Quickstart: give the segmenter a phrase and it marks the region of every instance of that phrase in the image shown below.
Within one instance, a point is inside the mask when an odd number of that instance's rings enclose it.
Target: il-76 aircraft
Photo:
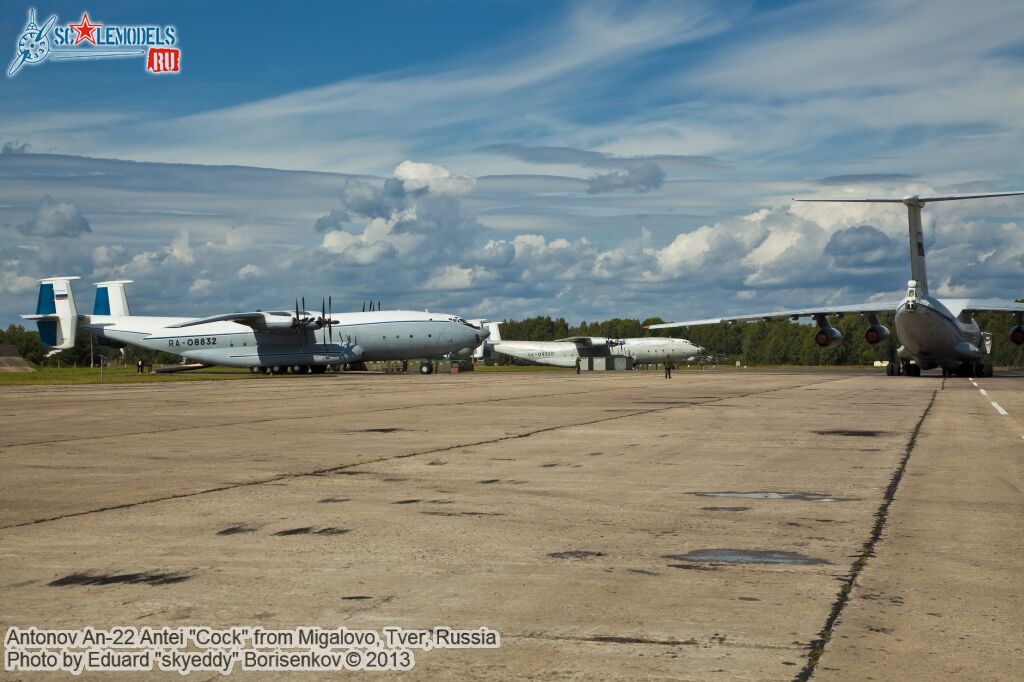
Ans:
[[[890,331],[878,321],[877,314],[894,312],[896,331],[902,344],[897,351],[900,364],[890,363],[887,374],[894,375],[920,376],[921,370],[941,368],[944,376],[992,376],[992,367],[983,363],[980,357],[991,350],[992,335],[981,331],[972,316],[979,312],[1012,312],[1016,316],[1009,334],[1010,341],[1017,345],[1024,344],[1024,304],[1011,301],[967,299],[939,299],[929,294],[920,210],[928,203],[1024,194],[1020,191],[985,194],[968,194],[922,197],[917,195],[900,198],[883,198],[793,199],[797,201],[878,203],[903,203],[908,210],[911,278],[907,286],[907,296],[900,301],[838,306],[830,306],[651,325],[651,329],[686,327],[724,322],[730,323],[811,317],[819,324],[815,340],[820,347],[835,347],[843,342],[842,334],[828,323],[829,315],[859,314],[867,317],[870,325],[864,336],[871,345],[890,340]]]
[[[483,357],[486,350],[545,365],[565,367],[573,367],[578,358],[621,356],[632,357],[635,364],[689,361],[704,350],[685,339],[654,337],[615,339],[599,337],[576,336],[549,342],[531,341],[506,341],[501,338],[498,322],[486,322],[490,337],[477,349],[475,357]]]
[[[303,373],[323,373],[329,365],[379,360],[400,360],[468,355],[487,337],[488,331],[454,315],[400,310],[331,314],[325,304],[319,313],[304,310],[260,311],[221,314],[202,318],[131,316],[124,288],[128,280],[98,282],[92,315],[78,315],[70,282],[80,278],[63,276],[41,279],[36,314],[21,316],[37,323],[43,344],[58,351],[73,347],[77,330],[81,328],[111,342],[178,354],[195,363],[251,368],[254,372],[263,371]]]

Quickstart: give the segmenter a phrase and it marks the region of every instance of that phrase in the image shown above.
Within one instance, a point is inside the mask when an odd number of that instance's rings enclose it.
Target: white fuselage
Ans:
[[[895,314],[895,325],[898,336],[902,343],[899,353],[901,360],[912,360],[923,369],[941,368],[955,370],[963,363],[979,360],[982,352],[982,333],[973,318],[962,319],[963,302],[955,300],[942,301],[929,295],[923,295],[913,299],[907,298],[901,303]]]
[[[582,346],[572,342],[504,341],[487,342],[487,347],[496,352],[540,364],[565,367],[574,367],[578,357],[631,356],[635,364],[687,361],[697,355],[703,350],[687,340],[656,337],[646,337],[614,340],[617,345],[607,346]]]
[[[178,354],[192,361],[206,364],[242,367],[310,366],[381,360],[399,360],[442,357],[450,354],[467,355],[488,335],[488,330],[477,328],[452,315],[411,311],[374,311],[336,314],[327,317],[335,321],[328,341],[328,328],[291,330],[258,331],[247,325],[229,321],[223,321],[176,328],[171,326],[187,322],[192,318],[80,315],[79,326],[99,336],[119,343]]]

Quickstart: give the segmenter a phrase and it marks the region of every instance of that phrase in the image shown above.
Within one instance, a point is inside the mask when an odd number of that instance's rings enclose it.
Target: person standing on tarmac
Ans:
[[[672,379],[672,374],[673,364],[670,357],[666,355],[666,359],[664,363],[664,379]]]
[[[576,374],[580,374],[581,370],[581,360],[579,356],[575,359],[575,370]]]

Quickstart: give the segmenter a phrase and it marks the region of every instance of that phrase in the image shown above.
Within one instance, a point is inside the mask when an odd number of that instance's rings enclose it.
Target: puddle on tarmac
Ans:
[[[153,586],[180,583],[193,577],[192,575],[174,572],[164,572],[153,571],[135,573],[111,574],[74,573],[50,582],[48,586],[83,586],[121,584],[144,584]]]
[[[566,551],[550,553],[547,556],[551,558],[564,559],[571,559],[573,560],[604,556],[603,552],[588,551],[582,550],[574,550],[570,551]]]
[[[874,430],[839,429],[834,429],[832,430],[821,430],[813,432],[819,435],[832,435],[854,437],[876,437],[884,434],[885,432]]]
[[[777,499],[824,502],[849,501],[854,498],[840,498],[821,493],[810,493],[763,491],[742,492],[732,491],[724,491],[720,492],[697,492],[693,495],[708,497],[721,497],[755,499]]]
[[[685,554],[673,555],[665,555],[661,558],[679,561],[685,561],[699,563],[762,564],[820,565],[830,563],[826,560],[811,557],[795,552],[735,549],[731,548],[696,550]]]

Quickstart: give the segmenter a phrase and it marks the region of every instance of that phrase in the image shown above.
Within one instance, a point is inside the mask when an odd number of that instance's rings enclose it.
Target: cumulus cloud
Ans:
[[[4,143],[2,149],[0,149],[0,154],[27,154],[31,146],[29,143],[16,140],[11,140]]]
[[[464,175],[453,175],[447,168],[429,163],[419,163],[406,160],[395,169],[394,177],[402,181],[404,188],[408,191],[413,191],[425,188],[436,194],[464,194],[472,189],[475,181],[472,177]]]
[[[48,195],[44,195],[39,206],[31,219],[18,225],[16,229],[23,234],[41,237],[76,237],[92,230],[88,221],[74,204],[58,202]]]
[[[433,164],[405,161],[396,168],[393,175],[381,184],[346,179],[339,194],[342,205],[316,221],[313,229],[323,232],[322,248],[341,257],[346,263],[367,266],[400,259],[407,265],[414,264],[418,267],[436,267],[460,258],[464,250],[469,249],[477,231],[483,229],[472,216],[463,211],[459,195],[472,188],[472,178],[451,173],[448,169]]]
[[[587,193],[593,194],[613,192],[619,190],[632,190],[636,192],[645,192],[662,186],[666,174],[656,162],[645,162],[628,170],[624,173],[617,171],[601,175],[591,176],[587,181],[588,186]]]

